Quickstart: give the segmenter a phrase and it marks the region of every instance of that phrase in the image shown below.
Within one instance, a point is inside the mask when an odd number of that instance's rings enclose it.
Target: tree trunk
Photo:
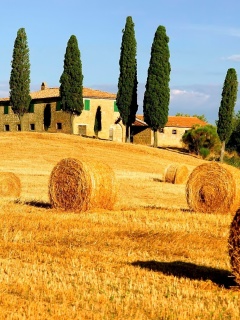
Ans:
[[[126,133],[125,142],[128,143],[130,142],[130,126],[128,125],[126,125]]]
[[[20,128],[21,131],[24,131],[23,124],[23,115],[21,115],[19,114]]]
[[[220,157],[220,161],[222,164],[223,160],[223,159],[225,151],[225,141],[222,141],[221,152]]]
[[[154,130],[154,140],[153,147],[158,147],[158,139],[157,130]]]
[[[74,114],[70,112],[70,133],[73,134],[73,126]]]

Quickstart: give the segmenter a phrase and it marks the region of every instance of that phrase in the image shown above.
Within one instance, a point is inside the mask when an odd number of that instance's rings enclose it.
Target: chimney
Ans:
[[[41,86],[41,90],[43,90],[47,89],[47,85],[46,82],[42,82]]]

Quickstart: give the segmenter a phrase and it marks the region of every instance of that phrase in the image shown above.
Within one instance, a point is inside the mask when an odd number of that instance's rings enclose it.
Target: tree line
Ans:
[[[149,64],[146,86],[143,103],[144,119],[154,132],[154,145],[157,146],[157,130],[164,127],[168,118],[168,111],[170,96],[169,84],[171,67],[169,61],[170,55],[168,45],[169,40],[164,26],[159,26],[156,31],[151,50],[151,56]],[[116,99],[116,104],[118,108],[122,122],[126,127],[126,142],[130,141],[130,129],[135,120],[138,108],[137,99],[137,87],[138,83],[137,76],[137,44],[135,36],[134,24],[131,16],[127,16],[124,30],[123,31],[119,63],[119,68],[118,89]],[[81,56],[76,35],[71,35],[66,48],[64,59],[63,70],[60,80],[60,95],[62,110],[69,113],[70,117],[71,128],[72,128],[73,116],[82,114],[83,106],[83,80]],[[23,115],[28,112],[31,99],[30,94],[30,71],[29,50],[26,32],[24,28],[20,28],[17,33],[13,51],[11,74],[9,83],[10,89],[10,102],[13,112],[18,115],[21,129]]]
[[[170,62],[169,39],[164,26],[160,25],[157,28],[153,39],[143,101],[143,110],[144,120],[154,132],[154,147],[158,147],[157,136],[157,131],[166,125],[168,118],[170,95],[170,87],[169,87],[171,67]],[[116,103],[120,114],[120,118],[126,128],[126,142],[130,142],[130,129],[135,120],[138,108],[137,99],[137,88],[138,84],[137,75],[137,43],[135,35],[134,24],[131,16],[127,16],[124,30],[123,31],[120,52],[119,67],[118,88],[116,98]],[[72,132],[73,116],[82,114],[83,106],[83,80],[81,56],[76,35],[71,35],[68,41],[64,58],[63,71],[60,77],[60,95],[62,110],[69,113]],[[23,115],[28,112],[31,99],[30,94],[30,71],[29,50],[25,28],[19,28],[14,44],[11,73],[9,82],[10,90],[10,102],[13,112],[19,116],[21,129]],[[236,69],[230,68],[227,72],[222,92],[222,97],[218,115],[217,128],[217,135],[221,142],[221,154],[220,158],[222,162],[226,145],[229,141],[234,129],[234,109],[236,102],[238,85]],[[183,141],[187,144],[189,139],[192,144],[197,139],[190,137],[191,131],[183,135]],[[204,135],[209,141],[209,134],[199,134],[202,140]],[[203,115],[199,117],[205,120]]]

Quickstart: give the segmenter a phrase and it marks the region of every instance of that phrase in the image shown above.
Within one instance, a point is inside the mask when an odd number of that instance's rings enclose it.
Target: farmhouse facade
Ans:
[[[163,129],[158,130],[158,146],[165,147],[172,147],[181,148],[183,147],[182,138],[183,134],[188,130],[192,128],[193,125],[198,125],[203,126],[207,124],[207,123],[196,117],[176,116],[169,116],[168,121]],[[153,145],[153,132],[149,126],[145,123],[142,115],[137,115],[134,123],[132,127],[132,142],[138,144]]]
[[[30,131],[55,133],[59,132],[64,133],[71,133],[71,122],[69,113],[62,111],[60,99],[59,88],[50,88],[43,82],[40,90],[31,93],[31,101],[28,113],[24,113],[22,125],[24,127],[20,129],[20,122],[18,116],[12,112],[9,98],[0,98],[0,131]],[[83,96],[84,108],[80,116],[75,116],[73,122],[73,134],[78,134],[92,137],[96,135],[96,121],[98,121],[98,132],[97,134],[99,138],[122,142],[125,138],[125,131],[122,124],[119,120],[120,115],[116,105],[116,94],[85,88],[83,88]]]
[[[9,98],[0,98],[0,132],[27,131],[71,134],[71,121],[70,114],[61,109],[61,102],[59,88],[49,88],[45,82],[43,82],[39,91],[31,92],[31,101],[28,112],[24,114],[21,129],[19,117],[12,111]],[[92,137],[119,142],[125,141],[126,128],[122,123],[116,103],[116,94],[106,92],[87,88],[83,88],[83,97],[84,107],[82,113],[78,116],[74,116],[73,123],[73,134]],[[168,121],[164,128],[158,131],[158,146],[165,147],[183,147],[181,140],[184,133],[195,125],[207,125],[205,122],[196,117],[173,116],[169,116]],[[149,126],[145,123],[142,115],[137,115],[134,123],[131,128],[131,142],[138,144],[153,145],[153,132]],[[96,133],[96,122],[98,129]]]

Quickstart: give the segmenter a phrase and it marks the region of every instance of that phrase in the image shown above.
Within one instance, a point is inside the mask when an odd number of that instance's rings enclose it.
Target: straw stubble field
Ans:
[[[206,214],[190,211],[187,204],[184,184],[173,184],[162,182],[165,168],[171,164],[186,166],[190,172],[205,161],[192,157],[161,149],[89,139],[71,135],[27,133],[0,133],[0,170],[15,173],[21,179],[21,196],[16,202],[5,199],[0,199],[0,265],[0,319],[7,319],[145,319],[238,319],[240,314],[240,292],[231,276],[231,270],[228,252],[229,227],[233,218],[233,214]],[[64,158],[75,158],[90,162],[96,160],[110,166],[114,172],[118,186],[118,196],[113,210],[95,209],[84,212],[66,212],[51,208],[48,196],[49,177],[55,165]]]

